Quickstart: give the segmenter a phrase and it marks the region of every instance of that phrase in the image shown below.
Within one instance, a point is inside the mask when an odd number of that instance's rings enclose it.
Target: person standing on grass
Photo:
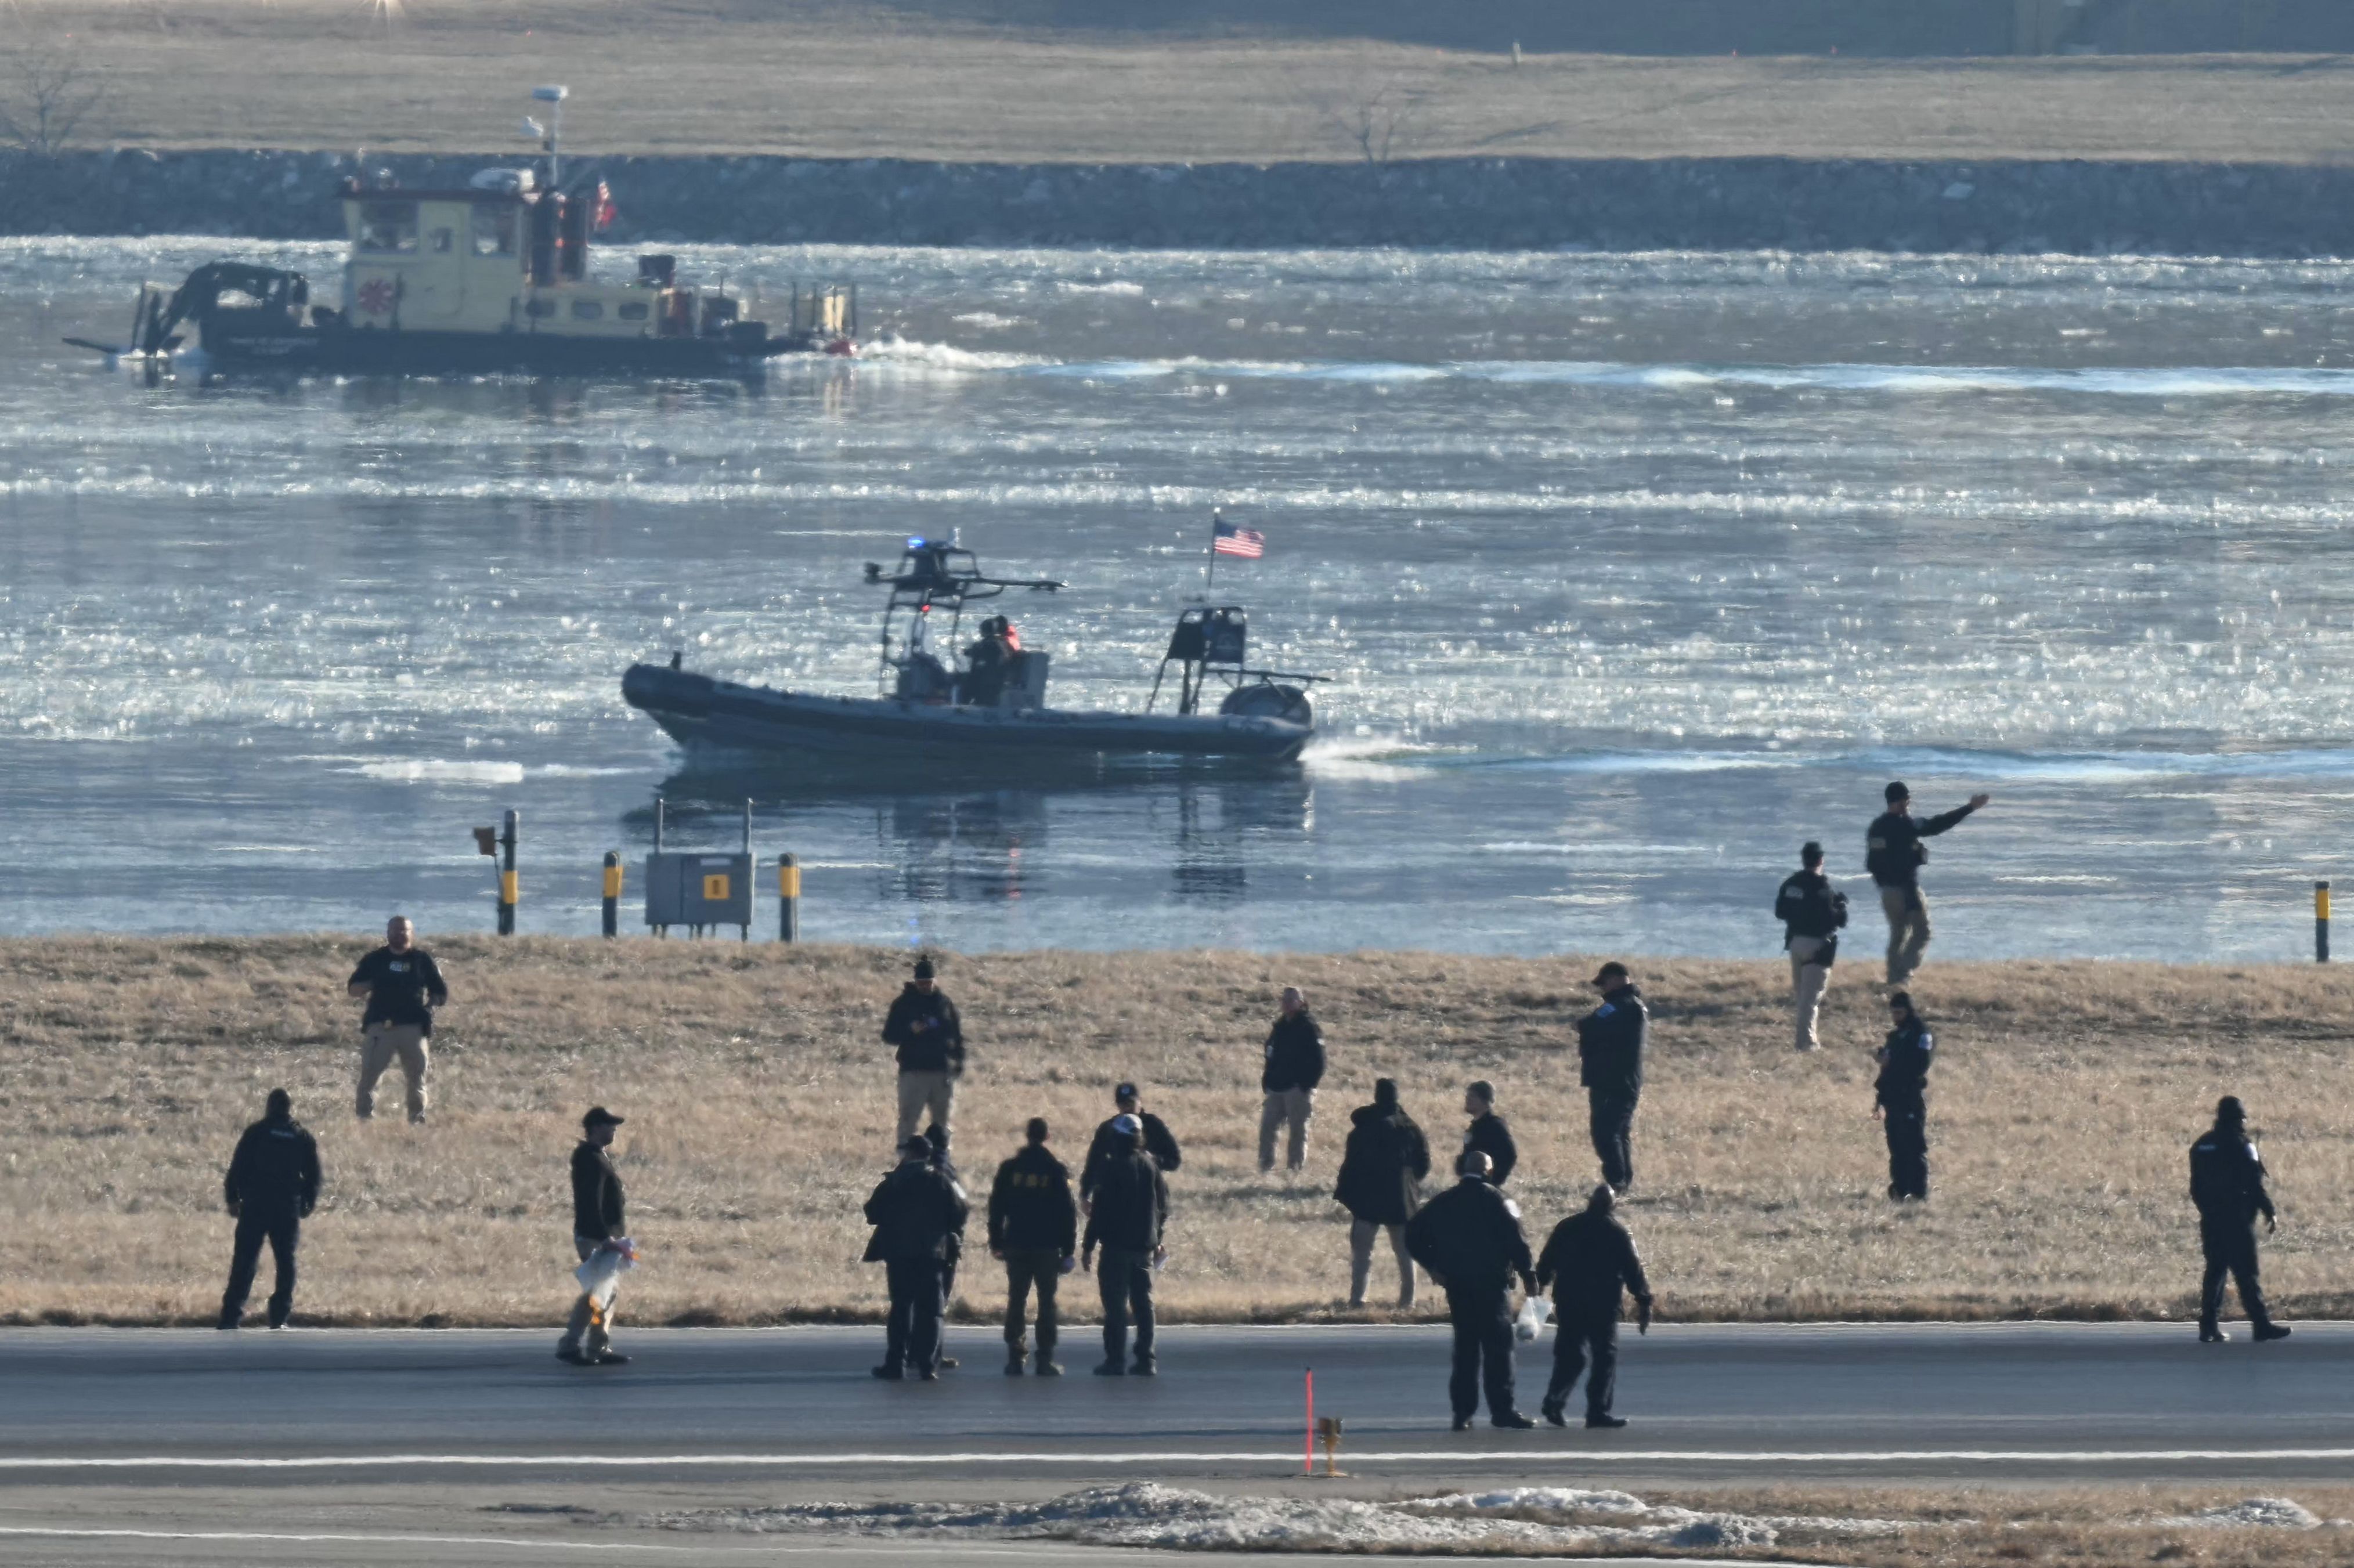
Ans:
[[[1315,1092],[1326,1067],[1326,1056],[1321,1031],[1299,988],[1286,988],[1279,997],[1279,1012],[1265,1044],[1261,1089],[1264,1098],[1259,1135],[1258,1164],[1262,1175],[1274,1170],[1277,1131],[1288,1126],[1287,1168],[1295,1173],[1304,1167]]]
[[[1647,1006],[1623,962],[1605,962],[1590,983],[1602,995],[1599,1006],[1577,1022],[1581,1083],[1588,1091],[1591,1137],[1605,1181],[1622,1195],[1630,1189],[1633,1173],[1631,1149],[1632,1126],[1641,1091],[1649,1016]]]
[[[1177,1171],[1182,1163],[1182,1150],[1163,1120],[1143,1109],[1136,1084],[1123,1081],[1115,1089],[1116,1116],[1102,1122],[1095,1130],[1082,1170],[1079,1198],[1083,1208],[1089,1206],[1104,1164],[1112,1155],[1121,1140],[1115,1128],[1121,1116],[1132,1117],[1140,1123],[1144,1149],[1153,1158],[1164,1174]]]
[[[1914,1010],[1908,993],[1899,991],[1889,997],[1892,1029],[1875,1057],[1881,1067],[1875,1082],[1875,1116],[1883,1121],[1889,1158],[1889,1196],[1895,1201],[1926,1201],[1929,1177],[1925,1132],[1925,1088],[1935,1047],[1934,1036]]]
[[[2272,1320],[2260,1288],[2254,1219],[2261,1213],[2268,1233],[2277,1230],[2276,1210],[2266,1191],[2261,1156],[2247,1133],[2245,1110],[2239,1098],[2225,1096],[2218,1104],[2215,1124],[2190,1150],[2190,1195],[2198,1210],[2204,1265],[2200,1293],[2200,1341],[2223,1343],[2230,1337],[2218,1324],[2227,1272],[2237,1285],[2242,1307],[2253,1323],[2253,1338],[2259,1342],[2287,1338],[2292,1330]]]
[[[1415,1300],[1415,1265],[1405,1240],[1405,1227],[1420,1205],[1420,1183],[1430,1171],[1428,1145],[1421,1130],[1399,1104],[1397,1085],[1390,1078],[1375,1082],[1373,1104],[1354,1110],[1333,1195],[1352,1213],[1350,1308],[1364,1307],[1376,1235],[1385,1231],[1398,1266],[1400,1283],[1396,1304],[1400,1310],[1411,1308]]]
[[[1097,1277],[1102,1308],[1105,1359],[1094,1371],[1098,1376],[1154,1376],[1157,1372],[1153,1273],[1166,1258],[1164,1240],[1169,1202],[1164,1175],[1143,1146],[1140,1122],[1125,1114],[1115,1119],[1115,1129],[1123,1141],[1106,1163],[1082,1240],[1081,1266],[1088,1266],[1098,1245],[1103,1249]],[[1130,1319],[1135,1326],[1134,1362],[1125,1362]]]
[[[394,916],[387,924],[386,944],[363,958],[347,982],[347,995],[367,1002],[362,1020],[363,1051],[355,1099],[356,1115],[363,1122],[373,1118],[376,1086],[383,1074],[397,1059],[406,1078],[408,1116],[411,1126],[426,1121],[432,1011],[448,1001],[448,991],[432,955],[415,945],[413,923],[405,916]]]
[[[1471,1119],[1465,1131],[1463,1145],[1466,1150],[1477,1150],[1490,1156],[1490,1183],[1501,1189],[1517,1165],[1517,1146],[1504,1119],[1494,1111],[1495,1089],[1490,1082],[1480,1080],[1467,1086],[1463,1110]]]
[[[1801,869],[1786,879],[1777,891],[1774,915],[1786,925],[1785,947],[1791,964],[1796,1050],[1808,1053],[1819,1048],[1818,1022],[1820,1006],[1837,954],[1838,931],[1848,924],[1847,896],[1834,888],[1822,870],[1824,853],[1820,842],[1810,841],[1801,847]]]
[[[1516,1210],[1490,1182],[1488,1156],[1472,1149],[1464,1152],[1458,1163],[1458,1183],[1423,1205],[1405,1228],[1408,1251],[1447,1290],[1454,1351],[1449,1387],[1454,1431],[1467,1431],[1477,1410],[1483,1383],[1493,1425],[1525,1430],[1536,1424],[1516,1409],[1510,1289],[1516,1276],[1532,1295],[1535,1289],[1533,1265]]]
[[[885,1361],[871,1370],[875,1378],[896,1382],[911,1372],[921,1381],[938,1381],[940,1331],[945,1304],[945,1265],[952,1242],[960,1241],[970,1208],[959,1182],[933,1164],[934,1150],[928,1138],[915,1134],[905,1142],[901,1162],[881,1181],[864,1205],[864,1217],[875,1228],[864,1261],[885,1263],[889,1300]]]
[[[570,1178],[574,1212],[573,1232],[576,1253],[581,1263],[627,1235],[624,1191],[610,1152],[616,1130],[626,1119],[599,1106],[587,1112],[582,1118],[583,1136],[570,1158]],[[560,1361],[583,1366],[628,1364],[629,1357],[612,1350],[610,1336],[613,1307],[610,1295],[601,1307],[586,1288],[576,1302],[555,1355]]]
[[[935,966],[929,958],[918,959],[910,979],[890,1006],[882,1032],[882,1040],[897,1047],[897,1120],[893,1147],[903,1150],[928,1112],[940,1146],[944,1149],[950,1130],[955,1086],[964,1065],[965,1047],[957,1008],[937,984]]]
[[[1066,1168],[1048,1150],[1049,1125],[1044,1118],[1032,1118],[1025,1128],[1025,1146],[998,1167],[987,1207],[988,1237],[991,1255],[1006,1265],[1009,1296],[1004,1320],[1008,1377],[1023,1374],[1027,1351],[1024,1318],[1026,1300],[1034,1289],[1036,1296],[1036,1372],[1041,1376],[1060,1375],[1062,1369],[1052,1357],[1058,1340],[1057,1289],[1062,1274],[1073,1268],[1077,1248],[1077,1213]]]
[[[1929,916],[1918,884],[1918,871],[1929,856],[1924,839],[1946,832],[1990,801],[1990,794],[1976,793],[1963,807],[1925,820],[1911,817],[1909,789],[1901,781],[1889,783],[1883,791],[1887,810],[1868,828],[1866,866],[1878,889],[1890,932],[1886,956],[1886,984],[1900,988],[1919,967],[1931,937]]]
[[[1551,1425],[1565,1426],[1565,1404],[1591,1357],[1585,1425],[1590,1428],[1620,1428],[1628,1423],[1612,1414],[1617,1351],[1617,1326],[1625,1294],[1631,1291],[1637,1304],[1638,1334],[1647,1334],[1652,1314],[1652,1296],[1632,1239],[1614,1215],[1616,1196],[1606,1183],[1594,1189],[1585,1211],[1560,1221],[1536,1261],[1535,1273],[1539,1287],[1553,1286],[1556,1323],[1553,1368],[1541,1412]]]
[[[223,1181],[227,1211],[236,1221],[232,1264],[217,1326],[224,1330],[239,1328],[265,1240],[272,1252],[275,1279],[268,1303],[268,1323],[273,1330],[287,1326],[295,1289],[300,1224],[313,1210],[323,1178],[314,1139],[292,1119],[289,1092],[276,1087],[267,1097],[264,1118],[248,1126],[238,1144]]]

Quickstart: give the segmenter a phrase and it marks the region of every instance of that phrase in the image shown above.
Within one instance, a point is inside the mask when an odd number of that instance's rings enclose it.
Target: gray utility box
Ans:
[[[650,927],[737,926],[749,927],[753,914],[753,857],[748,853],[702,853],[657,851],[647,857],[645,874],[645,924]]]

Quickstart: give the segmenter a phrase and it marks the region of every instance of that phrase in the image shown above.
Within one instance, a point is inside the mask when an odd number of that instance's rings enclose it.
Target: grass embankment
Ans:
[[[579,153],[790,154],[1005,162],[1358,161],[1371,142],[1392,156],[2001,158],[2327,162],[2344,157],[2343,58],[2238,56],[2056,58],[1647,58],[1531,53],[1516,66],[1497,18],[1471,6],[1448,32],[1445,8],[1421,8],[1421,42],[1349,36],[1343,6],[1235,7],[1255,26],[1169,29],[1166,5],[1119,2],[1087,9],[1087,27],[1016,25],[1024,15],[1071,16],[1066,8],[970,6],[955,0],[670,0],[653,6],[614,0],[14,0],[0,15],[15,37],[48,40],[94,69],[108,99],[78,130],[84,143],[485,153],[511,147],[522,90],[538,80],[569,84],[566,133]]]
[[[437,1111],[427,1129],[351,1116],[356,1010],[341,993],[357,941],[298,938],[0,941],[0,1203],[19,1219],[0,1287],[0,1320],[201,1321],[215,1307],[228,1240],[218,1172],[268,1086],[287,1084],[321,1142],[330,1183],[306,1236],[302,1311],[313,1321],[519,1325],[547,1320],[568,1289],[567,1159],[579,1112],[599,1101],[627,1114],[620,1157],[649,1265],[630,1281],[635,1321],[758,1322],[874,1313],[881,1299],[858,1205],[887,1161],[894,1068],[875,1033],[905,955],[828,947],[473,938],[435,942],[456,993],[437,1036]],[[1825,1052],[1801,1058],[1787,1046],[1777,963],[1639,964],[1657,1017],[1629,1216],[1672,1317],[1733,1319],[2184,1315],[2199,1266],[2185,1193],[2184,1150],[2223,1090],[2250,1100],[2286,1219],[2265,1269],[2287,1313],[2346,1312],[2354,1225],[2354,1091],[2345,1068],[2354,980],[2344,969],[2241,969],[2092,963],[1932,965],[1916,989],[1942,1042],[1932,1100],[1934,1199],[1925,1208],[1892,1208],[1868,1086],[1883,1017],[1864,964],[1840,967],[1828,1009]],[[1346,1290],[1346,1234],[1330,1192],[1348,1113],[1388,1074],[1445,1160],[1458,1140],[1460,1085],[1492,1078],[1524,1152],[1512,1189],[1539,1235],[1596,1180],[1568,1022],[1583,1007],[1581,962],[1413,955],[1033,954],[954,958],[943,978],[967,1017],[972,1064],[960,1100],[958,1151],[979,1189],[1034,1112],[1052,1118],[1065,1158],[1075,1160],[1119,1077],[1135,1076],[1185,1144],[1163,1300],[1173,1318],[1267,1319],[1331,1314]],[[1332,1062],[1304,1179],[1256,1173],[1257,1049],[1279,984],[1306,986],[1331,1035]],[[993,1310],[1002,1286],[978,1258],[960,1282],[969,1306]]]

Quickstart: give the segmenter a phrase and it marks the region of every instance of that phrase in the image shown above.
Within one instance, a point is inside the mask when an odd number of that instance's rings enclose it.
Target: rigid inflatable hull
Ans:
[[[800,694],[721,682],[695,673],[641,663],[625,673],[623,699],[652,716],[668,734],[688,747],[778,754],[836,763],[866,758],[918,761],[950,767],[975,762],[1131,757],[1216,759],[1266,763],[1294,762],[1313,734],[1309,726],[1263,716],[1147,715],[1045,709],[1002,710]]]

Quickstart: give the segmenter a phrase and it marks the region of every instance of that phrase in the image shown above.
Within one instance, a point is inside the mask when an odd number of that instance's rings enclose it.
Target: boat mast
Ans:
[[[548,122],[544,131],[537,121],[527,118],[524,122],[528,133],[542,138],[542,149],[548,160],[548,185],[551,190],[560,189],[560,137],[562,104],[568,96],[568,87],[558,84],[535,86],[530,94],[535,101],[551,105]]]

